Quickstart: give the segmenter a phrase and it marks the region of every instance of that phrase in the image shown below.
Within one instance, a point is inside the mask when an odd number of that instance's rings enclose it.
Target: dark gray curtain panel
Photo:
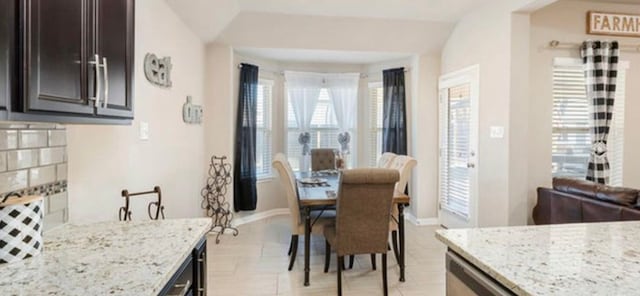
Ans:
[[[251,211],[256,209],[257,202],[256,151],[257,100],[258,78],[258,66],[247,64],[241,64],[239,87],[239,92],[236,129],[234,167],[234,209],[236,212],[241,211]]]
[[[407,140],[405,84],[404,68],[397,68],[383,71],[383,90],[384,94],[383,109],[382,152],[392,152],[399,155],[407,155]]]

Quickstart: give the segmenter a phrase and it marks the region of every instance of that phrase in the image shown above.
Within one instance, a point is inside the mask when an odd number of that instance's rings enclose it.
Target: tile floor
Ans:
[[[311,242],[311,286],[303,287],[304,244],[301,236],[296,262],[292,271],[287,271],[288,263],[287,251],[290,239],[289,217],[282,215],[239,226],[240,236],[224,235],[219,245],[216,246],[214,237],[210,237],[208,244],[208,295],[336,295],[336,259],[332,254],[330,270],[328,274],[323,273],[324,257],[324,239],[320,236],[313,236]],[[407,242],[406,253],[406,282],[398,282],[399,270],[392,251],[388,256],[389,295],[417,296],[445,295],[445,271],[444,256],[446,249],[434,236],[435,226],[415,226],[407,222],[406,236]],[[378,256],[378,271],[371,270],[369,255],[356,256],[354,268],[343,273],[343,295],[382,295],[382,281],[380,257]]]

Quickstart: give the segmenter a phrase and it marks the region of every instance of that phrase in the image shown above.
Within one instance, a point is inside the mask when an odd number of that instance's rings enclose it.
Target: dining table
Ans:
[[[304,286],[310,286],[310,241],[313,216],[312,214],[324,209],[329,209],[336,206],[340,183],[340,171],[319,171],[317,172],[300,172],[296,173],[296,183],[299,200],[299,205],[301,209],[305,225],[304,246]],[[400,270],[400,274],[399,281],[405,282],[405,229],[404,208],[410,204],[410,196],[403,192],[395,191],[393,198],[393,205],[398,207],[398,215],[397,219],[398,227],[398,263]]]

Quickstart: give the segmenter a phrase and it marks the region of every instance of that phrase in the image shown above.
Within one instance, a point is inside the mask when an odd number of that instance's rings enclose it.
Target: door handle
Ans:
[[[97,109],[98,105],[99,107],[101,88],[101,84],[102,84],[100,76],[100,67],[102,66],[100,63],[100,58],[98,54],[94,54],[95,61],[91,62],[88,63],[94,65],[95,65],[95,82],[96,80],[95,89],[95,96],[91,98],[89,99],[93,101],[94,101],[94,105]]]
[[[103,56],[103,62],[104,80],[105,83],[104,88],[104,100],[102,105],[103,109],[108,107],[109,93],[109,82],[108,69],[107,58]]]

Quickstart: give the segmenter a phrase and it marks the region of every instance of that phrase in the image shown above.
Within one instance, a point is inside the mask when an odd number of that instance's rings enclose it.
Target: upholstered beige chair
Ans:
[[[398,170],[400,177],[399,181],[396,183],[395,190],[398,192],[405,192],[408,182],[411,177],[413,168],[417,165],[417,161],[413,158],[408,156],[401,155],[397,155],[393,160],[389,166],[390,169]],[[392,243],[393,248],[396,259],[399,259],[398,246],[398,225],[399,213],[397,207],[394,206],[392,209],[392,218],[390,224]]]
[[[378,168],[389,168],[391,165],[396,156],[396,153],[386,152],[382,154],[378,161]]]
[[[294,174],[285,155],[280,153],[275,155],[272,164],[278,173],[280,182],[287,198],[291,219],[291,229],[292,233],[289,251],[290,259],[288,270],[292,270],[297,254],[298,242],[299,236],[304,234],[305,227],[304,222],[301,218],[296,182]],[[321,215],[312,226],[311,233],[314,234],[321,234],[325,225],[335,223],[335,211],[323,211],[318,214]]]
[[[387,260],[389,224],[392,202],[396,183],[400,178],[397,170],[374,168],[362,169],[344,170],[341,176],[339,193],[337,201],[337,212],[335,225],[325,225],[324,232],[326,242],[325,273],[328,269],[331,247],[335,250],[338,262],[337,269],[338,295],[342,295],[342,271],[344,267],[344,256],[359,254],[382,254],[382,267],[384,295],[388,295],[387,280]]]
[[[331,170],[336,169],[335,158],[335,149],[323,148],[319,148],[317,149],[311,149],[311,165],[312,171]]]

